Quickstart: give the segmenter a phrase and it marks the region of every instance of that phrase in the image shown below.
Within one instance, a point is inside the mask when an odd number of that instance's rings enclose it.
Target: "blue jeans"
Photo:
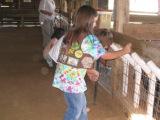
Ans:
[[[65,101],[66,99],[67,107],[68,107],[66,112],[65,113],[64,120],[88,120],[88,118],[86,108],[86,97],[84,93],[64,93]]]

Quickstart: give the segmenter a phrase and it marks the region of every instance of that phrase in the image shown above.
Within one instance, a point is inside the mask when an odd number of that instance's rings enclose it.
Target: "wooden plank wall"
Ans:
[[[147,61],[152,60],[160,67],[160,51],[159,53],[160,47],[160,41],[150,41],[142,40],[141,38],[141,40],[134,37],[129,36],[121,33],[115,32],[113,32],[113,41],[123,46],[128,43],[131,42],[133,47],[131,48],[133,48],[132,51],[135,52],[147,62]]]
[[[134,37],[140,40],[159,40],[160,42],[160,24],[125,24],[124,27],[124,34]]]
[[[160,16],[150,15],[130,15],[130,17],[129,21],[132,22],[137,22],[145,24],[147,23],[152,24],[160,24]]]

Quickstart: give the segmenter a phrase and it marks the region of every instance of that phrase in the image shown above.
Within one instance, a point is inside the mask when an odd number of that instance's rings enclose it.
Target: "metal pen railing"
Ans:
[[[129,110],[129,113],[133,114],[135,113],[139,114],[140,113],[144,115],[145,116],[145,120],[152,120],[154,119],[159,120],[160,118],[160,93],[159,95],[160,89],[160,68],[152,61],[145,62],[138,54],[134,52],[134,53],[124,55],[119,60],[121,64],[121,72],[122,73],[118,82],[119,86],[117,90],[114,91],[114,95],[120,100],[125,108]],[[112,43],[111,47],[113,51],[117,51],[123,48],[118,44],[114,43]],[[103,86],[103,81],[102,83],[100,79],[99,83]],[[120,67],[120,66],[116,66],[119,67]]]

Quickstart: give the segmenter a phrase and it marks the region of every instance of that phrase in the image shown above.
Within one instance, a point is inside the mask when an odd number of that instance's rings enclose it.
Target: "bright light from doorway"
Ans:
[[[134,11],[149,12],[158,12],[158,0],[130,0],[130,11]]]
[[[158,0],[132,0],[128,1],[130,2],[130,11],[141,12],[142,12],[157,13],[158,11]],[[114,0],[109,0],[109,4],[108,8],[111,10],[113,10],[114,2]]]
[[[146,115],[142,114],[132,114],[131,116],[131,120],[154,120],[154,119]]]

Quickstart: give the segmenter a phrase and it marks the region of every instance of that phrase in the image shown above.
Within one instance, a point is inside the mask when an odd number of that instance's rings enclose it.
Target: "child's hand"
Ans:
[[[129,43],[123,48],[124,53],[127,54],[131,52],[132,45],[133,44]]]
[[[99,77],[99,72],[97,70],[93,69],[88,69],[87,71],[87,75],[91,81],[97,81]]]

